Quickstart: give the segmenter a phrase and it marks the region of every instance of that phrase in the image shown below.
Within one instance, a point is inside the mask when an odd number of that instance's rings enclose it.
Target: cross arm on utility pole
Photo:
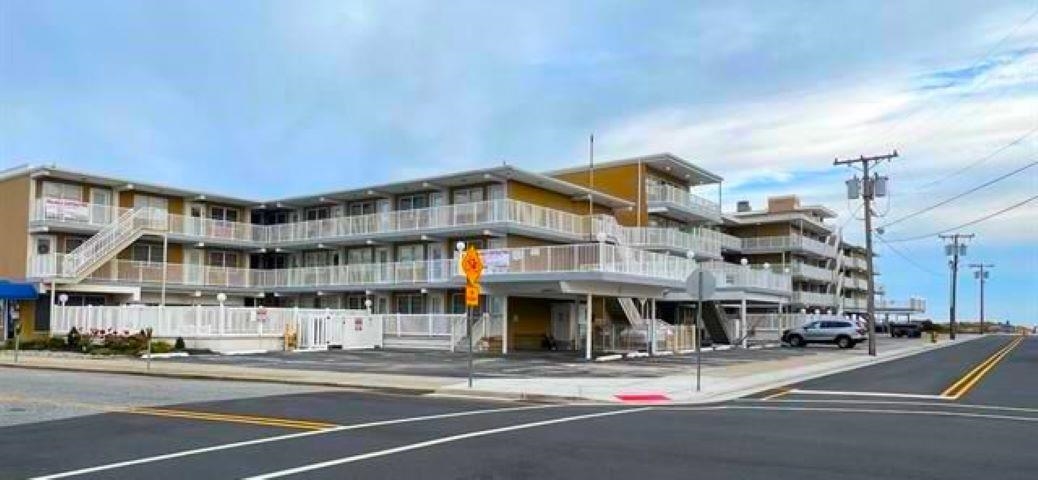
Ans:
[[[841,160],[838,158],[834,159],[833,165],[844,165],[856,163],[863,163],[880,161],[885,160],[890,160],[899,156],[897,150],[893,150],[891,154],[872,156],[867,157],[862,155],[858,158]]]

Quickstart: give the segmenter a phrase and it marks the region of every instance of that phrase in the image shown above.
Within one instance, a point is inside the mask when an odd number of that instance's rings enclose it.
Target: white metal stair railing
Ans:
[[[839,250],[839,246],[842,241],[842,232],[839,229],[832,237],[834,238],[835,248],[834,262],[835,266],[834,271],[835,278],[834,297],[836,299],[842,299],[842,293],[844,280],[844,276],[842,272],[842,267],[843,255]],[[838,314],[843,312],[844,306],[842,301],[836,300],[835,310]]]
[[[156,231],[164,229],[166,224],[165,211],[152,208],[138,208],[125,211],[113,222],[107,225],[62,259],[61,270],[58,275],[75,283],[80,281],[95,269],[109,260],[135,241],[145,232],[151,230]]]
[[[647,327],[647,320],[643,318],[633,298],[627,297],[618,297],[617,299],[625,315],[633,327]]]

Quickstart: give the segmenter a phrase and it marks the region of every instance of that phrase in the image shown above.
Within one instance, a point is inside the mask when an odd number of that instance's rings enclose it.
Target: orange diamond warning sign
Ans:
[[[465,275],[469,285],[477,285],[483,272],[484,264],[481,256],[474,246],[470,245],[461,258],[461,267]]]

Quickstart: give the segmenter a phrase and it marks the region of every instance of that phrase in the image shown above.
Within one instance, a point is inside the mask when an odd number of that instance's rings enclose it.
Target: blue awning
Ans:
[[[34,300],[38,297],[38,293],[34,284],[30,283],[18,283],[0,280],[0,299],[5,300]]]

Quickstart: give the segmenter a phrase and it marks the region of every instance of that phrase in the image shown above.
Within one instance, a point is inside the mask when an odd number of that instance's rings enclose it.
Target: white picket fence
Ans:
[[[51,321],[51,333],[56,335],[67,334],[73,326],[82,333],[96,330],[135,333],[150,327],[155,338],[182,338],[186,341],[204,339],[284,338],[288,335],[295,334],[297,349],[325,349],[335,345],[344,348],[373,348],[382,346],[382,325],[365,310],[350,310],[244,307],[196,306],[159,306],[129,305],[123,306],[56,306]]]

